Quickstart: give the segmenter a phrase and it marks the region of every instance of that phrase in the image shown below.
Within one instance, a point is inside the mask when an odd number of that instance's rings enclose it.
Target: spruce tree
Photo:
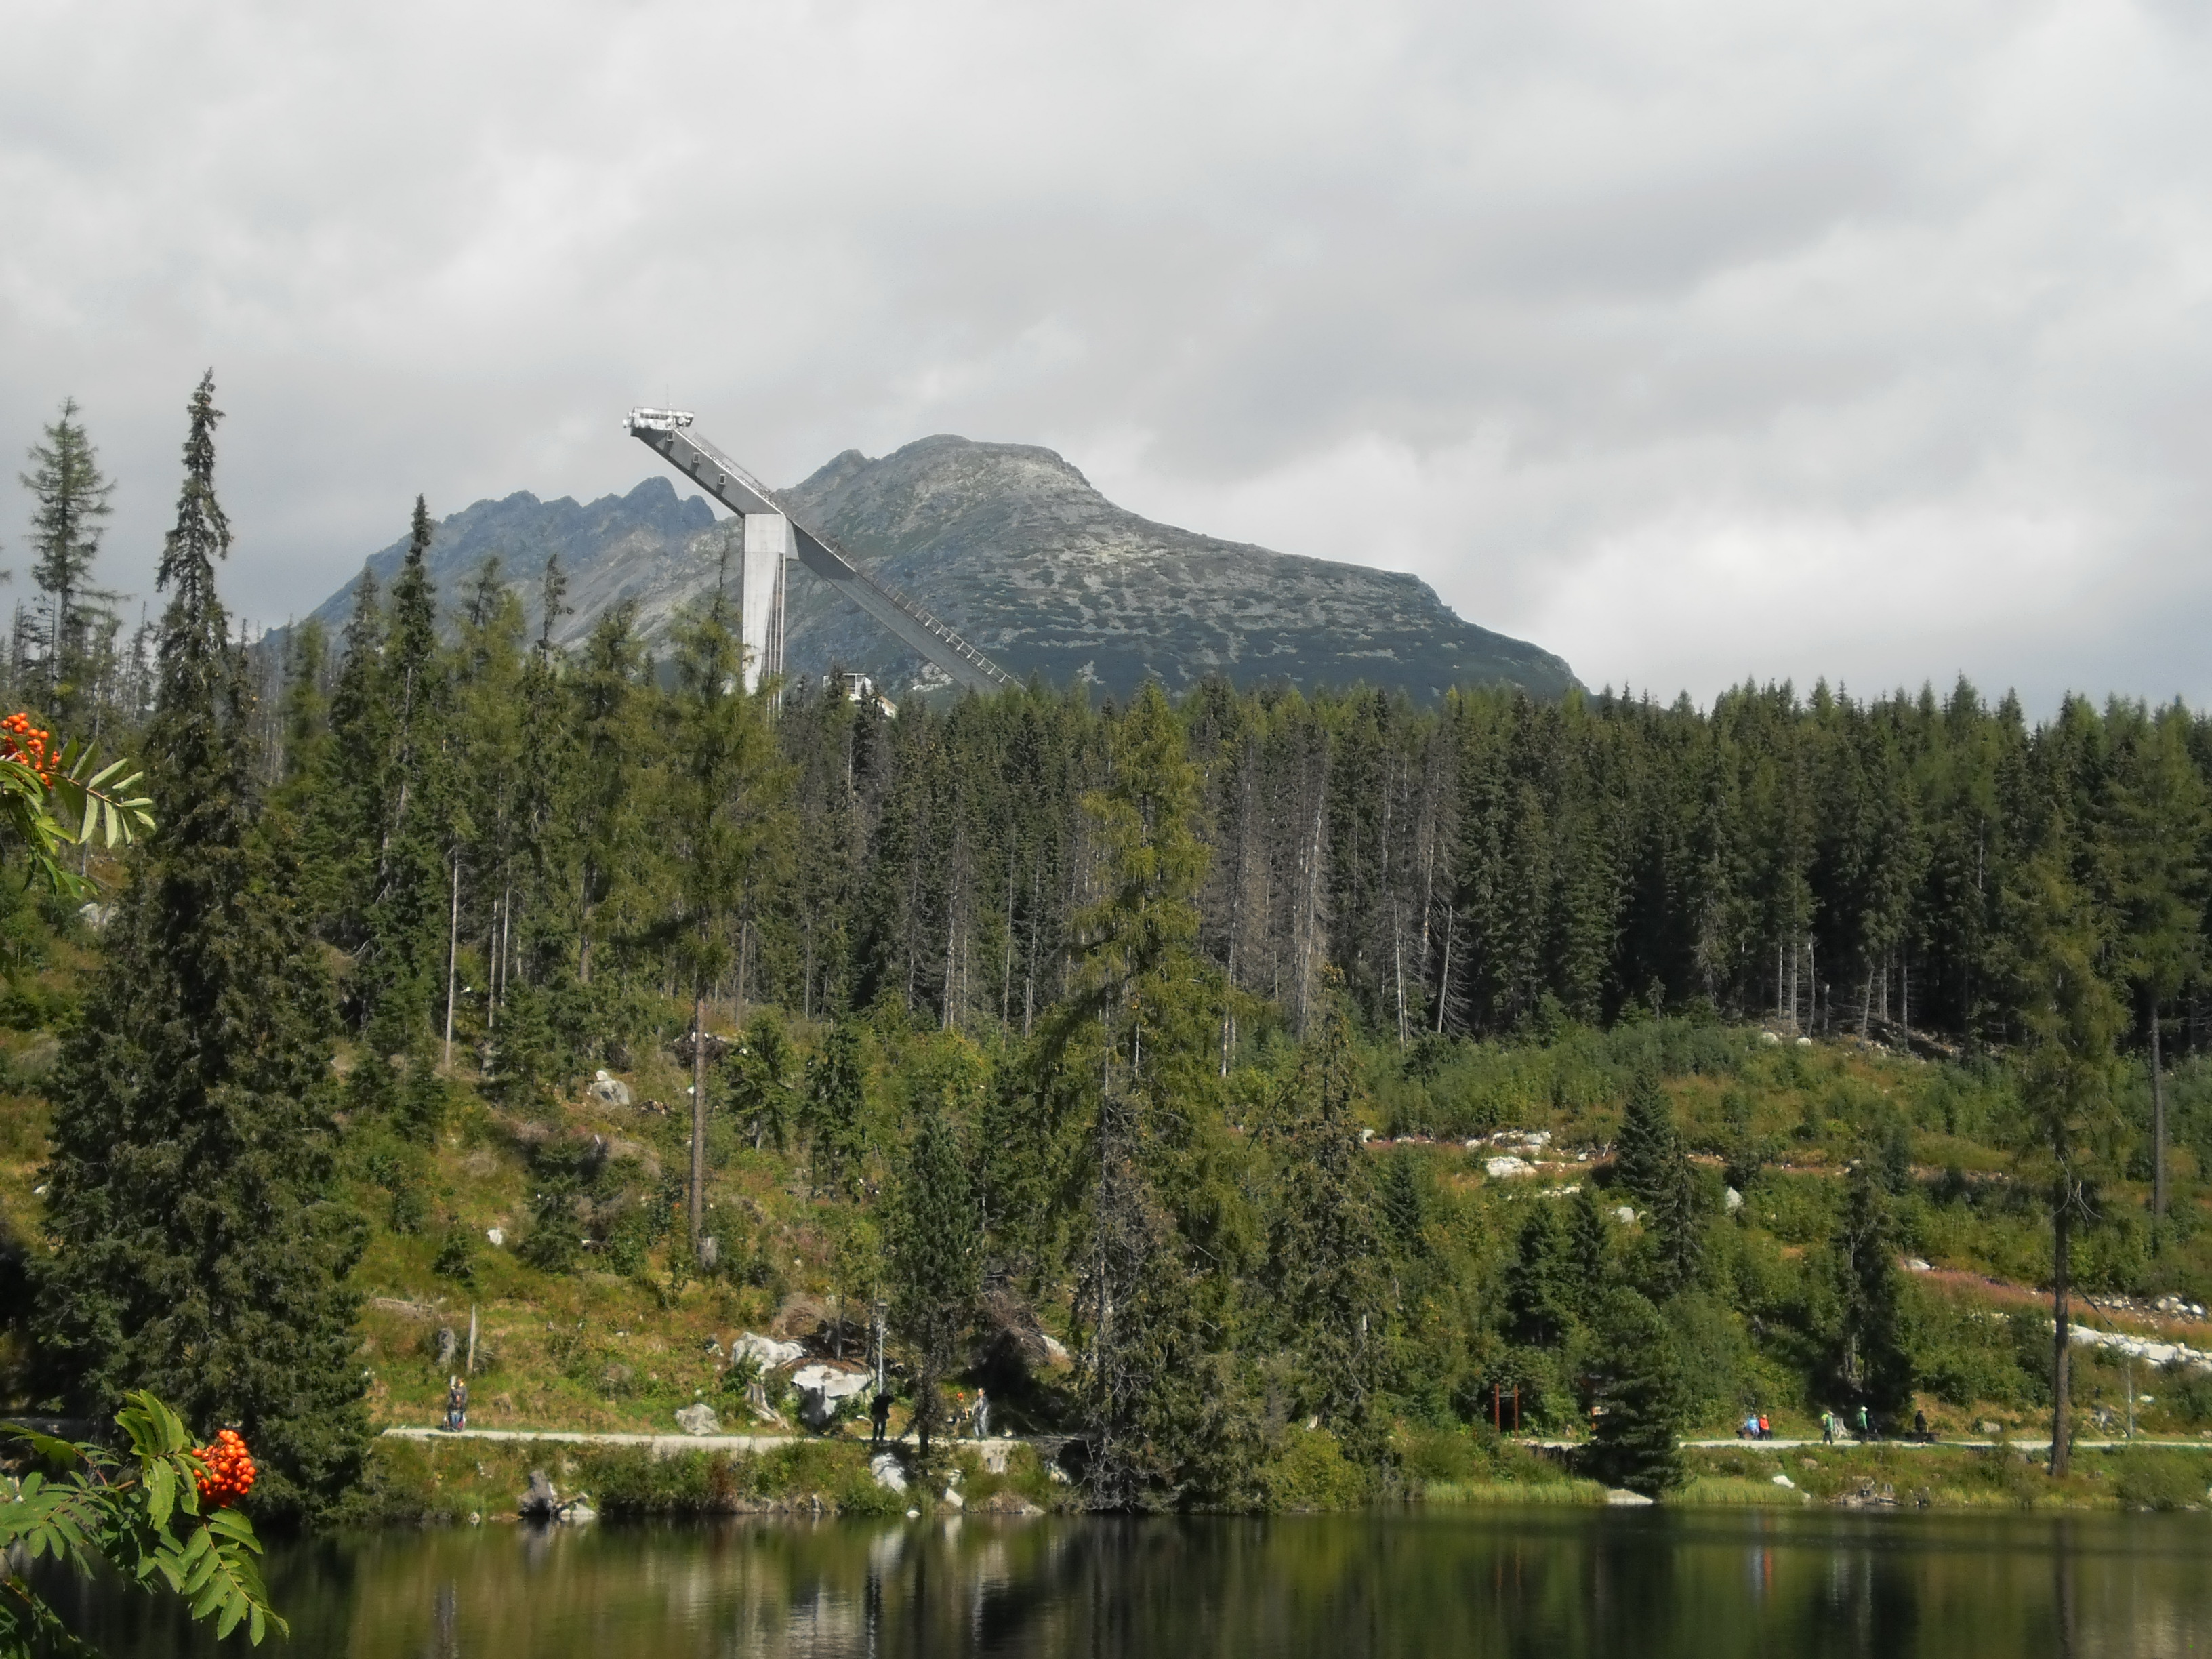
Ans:
[[[2152,1104],[2152,1212],[2163,1218],[2166,1206],[2166,1108],[2162,1036],[2164,1008],[2202,971],[2207,892],[2206,840],[2212,832],[2212,799],[2189,750],[2191,719],[2179,705],[2160,714],[2139,737],[2116,789],[2112,851],[2117,865],[2124,970],[2137,989],[2146,1014]]]
[[[839,1196],[858,1196],[866,1152],[865,1079],[866,1067],[861,1025],[857,1019],[848,1016],[833,1025],[807,1068],[807,1088],[803,1109],[803,1127],[809,1144],[814,1189]]]
[[[1620,1182],[1638,1201],[1648,1206],[1656,1203],[1670,1180],[1670,1165],[1680,1152],[1672,1114],[1655,1070],[1646,1064],[1635,1071],[1614,1152],[1614,1170]]]
[[[1852,1397],[1882,1413],[1897,1413],[1909,1402],[1914,1378],[1912,1348],[1905,1312],[1905,1291],[1898,1261],[1896,1231],[1887,1197],[1870,1172],[1862,1165],[1850,1173],[1844,1230],[1835,1243],[1832,1267],[1841,1313],[1834,1367],[1838,1381]]]
[[[1576,1275],[1576,1311],[1585,1318],[1593,1316],[1613,1285],[1612,1223],[1599,1200],[1593,1185],[1585,1180],[1576,1196],[1569,1223],[1570,1250]]]
[[[1580,1298],[1571,1240],[1555,1203],[1540,1202],[1532,1205],[1517,1237],[1515,1256],[1506,1275],[1506,1299],[1510,1335],[1516,1343],[1546,1346],[1559,1345],[1572,1327]]]
[[[1639,1067],[1632,1085],[1615,1154],[1615,1167],[1622,1185],[1645,1206],[1651,1244],[1651,1279],[1646,1288],[1662,1301],[1688,1285],[1701,1261],[1704,1217],[1696,1175],[1677,1132],[1671,1109],[1652,1068]]]
[[[2069,1465],[2070,1297],[2073,1231],[2099,1216],[2099,1177],[2110,1170],[2121,1125],[2116,1097],[2114,1043],[2124,1021],[2120,1001],[2098,969],[2109,953],[2100,915],[2063,859],[2067,839],[2063,821],[2046,829],[2045,843],[2022,865],[2006,898],[2012,919],[2014,1004],[2030,1041],[2021,1077],[2022,1111],[2018,1150],[2023,1172],[2046,1190],[2053,1234],[2054,1344],[2052,1352],[2053,1425],[2051,1474],[2063,1477]]]
[[[374,684],[383,741],[370,789],[374,817],[374,868],[364,915],[368,945],[357,976],[371,1048],[382,1055],[396,1052],[433,1028],[433,1010],[442,1000],[457,851],[450,820],[454,805],[453,676],[438,643],[436,595],[426,563],[434,529],[419,495],[412,514],[410,544],[392,590],[388,617]]]
[[[596,983],[595,949],[627,917],[634,927],[641,917],[629,914],[646,885],[641,876],[647,826],[641,775],[652,738],[643,714],[646,659],[635,633],[635,605],[623,600],[602,613],[587,638],[574,682],[572,703],[575,729],[573,792],[564,802],[574,850],[569,866],[578,982],[587,990]]]
[[[358,1470],[367,1436],[345,1276],[360,1248],[359,1223],[325,1199],[331,1175],[325,1077],[331,1015],[329,984],[279,853],[258,835],[257,768],[249,745],[247,682],[214,580],[231,535],[213,489],[215,410],[211,374],[192,396],[184,485],[157,578],[170,599],[160,626],[160,686],[145,755],[161,817],[107,933],[108,960],[56,1071],[48,1221],[55,1252],[41,1287],[38,1330],[43,1352],[64,1375],[66,1399],[88,1415],[112,1411],[127,1389],[151,1388],[204,1431],[236,1425],[268,1470],[254,1500],[274,1512],[308,1511],[333,1499]]]
[[[789,778],[766,722],[766,693],[747,694],[742,685],[742,651],[726,600],[719,586],[710,603],[685,623],[678,636],[679,691],[672,783],[666,802],[665,845],[676,865],[675,890],[666,925],[683,965],[693,1006],[693,1091],[688,1211],[690,1245],[696,1257],[704,1216],[706,1126],[709,1109],[706,1032],[708,999],[736,963],[732,931],[752,886],[772,868],[788,831]]]
[[[1611,1291],[1599,1309],[1601,1407],[1589,1456],[1600,1479],[1654,1497],[1680,1486],[1686,1478],[1678,1441],[1692,1410],[1670,1329],[1652,1304],[1634,1291],[1622,1288]]]
[[[284,666],[284,687],[280,714],[282,740],[281,775],[288,785],[301,786],[323,771],[330,743],[330,700],[324,684],[328,667],[328,641],[321,622],[310,617],[288,635]]]
[[[1407,1261],[1425,1257],[1429,1249],[1426,1233],[1428,1203],[1413,1158],[1402,1154],[1389,1159],[1377,1198],[1377,1209],[1383,1233],[1394,1254]]]
[[[33,520],[33,579],[45,599],[47,618],[44,668],[45,690],[57,716],[67,720],[84,698],[88,635],[95,612],[89,582],[114,487],[100,471],[97,454],[76,415],[79,408],[72,398],[64,401],[57,419],[44,428],[43,441],[30,449],[31,471],[18,476],[35,501]]]
[[[1219,979],[1197,957],[1198,897],[1208,857],[1198,833],[1199,780],[1182,732],[1157,684],[1148,683],[1112,733],[1109,783],[1085,798],[1085,811],[1103,854],[1103,895],[1079,915],[1079,982],[1042,1036],[1045,1109],[1075,1133],[1068,1165],[1082,1192],[1076,1314],[1086,1334],[1080,1369],[1092,1504],[1110,1510],[1220,1498],[1249,1474],[1230,1360],[1238,1316],[1236,1275],[1253,1248],[1249,1208],[1239,1195],[1222,1118],[1213,1013],[1221,1005]]]
[[[356,584],[328,715],[330,741],[322,751],[322,764],[300,782],[302,848],[309,902],[322,937],[351,956],[363,954],[368,940],[368,912],[374,894],[383,836],[380,788],[390,731],[390,710],[381,693],[382,658],[386,622],[380,587],[372,571],[365,567]],[[348,1018],[358,1021],[358,1006],[348,1007]]]
[[[973,1316],[979,1284],[981,1227],[963,1139],[944,1102],[932,1093],[918,1103],[919,1122],[892,1200],[887,1234],[891,1270],[893,1320],[914,1350],[917,1362],[915,1409],[921,1454],[927,1458],[945,1380],[957,1367],[959,1342]]]
[[[752,1018],[728,1060],[730,1108],[755,1152],[769,1144],[782,1152],[791,1124],[793,1106],[791,1073],[796,1062],[781,1018],[771,1010],[763,1010]]]
[[[1358,1085],[1350,1030],[1339,992],[1332,997],[1308,1045],[1292,1093],[1293,1116],[1269,1138],[1278,1170],[1271,1216],[1268,1268],[1273,1315],[1296,1356],[1304,1391],[1299,1407],[1341,1434],[1353,1435],[1366,1428],[1377,1386],[1384,1304],[1377,1269],[1382,1250],[1375,1220],[1372,1186],[1354,1112]]]

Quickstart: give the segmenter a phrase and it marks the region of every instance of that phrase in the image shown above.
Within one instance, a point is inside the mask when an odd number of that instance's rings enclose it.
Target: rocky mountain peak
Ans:
[[[1179,693],[1212,673],[1242,683],[1388,686],[1426,701],[1454,685],[1506,681],[1549,696],[1575,684],[1566,664],[1549,653],[1462,621],[1415,576],[1285,554],[1147,520],[1110,502],[1066,459],[1045,447],[936,434],[874,459],[849,449],[779,496],[789,512],[886,580],[913,593],[1015,676],[1084,680],[1122,695],[1150,676]],[[529,605],[546,556],[557,553],[569,574],[572,606],[556,637],[574,643],[611,605],[630,600],[648,640],[664,636],[683,605],[712,586],[724,532],[706,503],[653,477],[622,496],[543,502],[526,493],[473,505],[440,525],[430,562],[441,591],[451,596],[487,556],[496,556]],[[928,688],[942,678],[848,602],[800,570],[791,580],[786,628],[787,673],[796,678],[842,667],[868,672],[888,689]],[[315,613],[336,627],[349,609],[351,584]],[[386,584],[404,550],[401,540],[369,560]]]

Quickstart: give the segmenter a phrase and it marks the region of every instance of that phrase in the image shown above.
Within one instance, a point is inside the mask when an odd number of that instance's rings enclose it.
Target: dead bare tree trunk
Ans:
[[[2149,994],[2150,1077],[2153,1109],[2153,1217],[2164,1218],[2167,1202],[2165,1154],[2166,1133],[2165,1093],[2163,1090],[2160,1013],[2155,990]]]
[[[2049,1468],[2052,1479],[2063,1478],[2069,1471],[2071,1450],[2069,1443],[2069,1363],[2070,1226],[2073,1196],[2068,1179],[2062,1171],[2059,1179],[2058,1201],[2054,1207],[2054,1350],[2052,1376],[2053,1401],[2052,1435]]]
[[[444,1025],[443,1062],[446,1071],[451,1073],[453,1062],[453,1035],[457,977],[459,854],[457,848],[451,855],[451,908],[449,923],[449,955]]]
[[[706,1134],[708,1117],[707,1073],[708,1045],[705,1022],[708,1003],[708,988],[702,975],[694,980],[693,1079],[688,1216],[691,1260],[696,1265],[700,1260],[703,1221],[703,1192],[706,1161]]]

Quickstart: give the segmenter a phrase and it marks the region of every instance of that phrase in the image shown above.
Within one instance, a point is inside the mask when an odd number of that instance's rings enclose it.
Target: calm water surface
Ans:
[[[331,1539],[271,1550],[270,1586],[295,1625],[289,1652],[361,1659],[554,1659],[744,1656],[1826,1656],[2212,1655],[2212,1516],[1978,1516],[1529,1510],[1264,1520],[758,1523],[529,1530],[513,1526]],[[112,1659],[229,1652],[150,1615],[151,1603],[91,1588],[78,1601]]]

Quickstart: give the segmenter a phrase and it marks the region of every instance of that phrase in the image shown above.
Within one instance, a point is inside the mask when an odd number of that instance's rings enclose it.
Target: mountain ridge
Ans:
[[[1430,700],[1454,684],[1510,683],[1549,697],[1577,684],[1557,655],[1461,619],[1418,577],[1237,543],[1147,520],[1106,499],[1071,462],[1048,448],[934,434],[876,459],[848,448],[778,495],[778,502],[877,576],[913,593],[1015,677],[1085,681],[1116,696],[1153,677],[1177,693],[1216,672],[1243,684],[1278,679],[1306,689],[1364,682]],[[706,502],[655,477],[620,495],[544,501],[526,491],[474,503],[437,526],[430,572],[449,604],[486,556],[496,554],[537,625],[537,576],[549,553],[562,557],[573,611],[553,632],[557,644],[574,645],[611,605],[632,599],[647,638],[662,639],[684,605],[715,581],[726,531]],[[890,690],[941,685],[942,675],[804,569],[795,571],[787,599],[786,668],[793,678],[839,667],[868,672]],[[405,551],[404,538],[371,556],[367,567],[386,586]],[[350,582],[313,613],[328,626],[341,626],[353,603]]]

